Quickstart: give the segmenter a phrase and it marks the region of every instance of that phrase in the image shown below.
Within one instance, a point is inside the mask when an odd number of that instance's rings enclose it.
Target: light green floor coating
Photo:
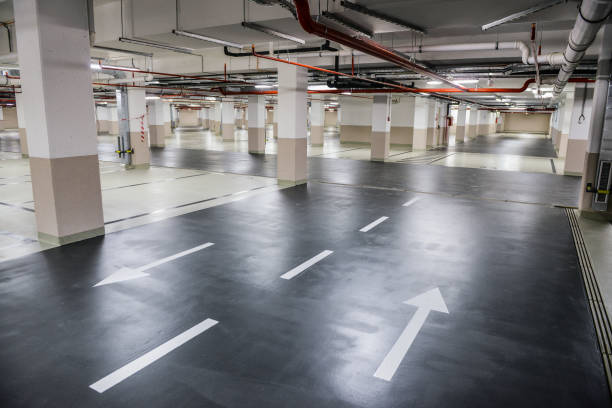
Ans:
[[[438,165],[450,167],[483,168],[483,169],[554,174],[550,158],[512,155],[488,154],[436,151],[412,151],[410,147],[392,145],[386,162],[401,162],[413,164]],[[178,148],[211,150],[215,151],[248,152],[248,132],[244,130],[235,130],[235,141],[223,141],[221,137],[208,131],[175,131],[172,137],[165,138],[166,146]],[[370,160],[370,146],[362,144],[340,143],[337,128],[327,128],[325,132],[324,146],[312,146],[308,143],[307,152],[308,156],[315,157],[362,160]],[[277,154],[277,141],[272,137],[271,126],[266,131],[266,139],[265,154]],[[564,169],[564,159],[553,159],[557,175]],[[99,136],[99,143],[114,143],[115,137],[111,136]],[[512,134],[517,138],[542,138],[542,135],[520,134]],[[454,145],[454,137],[451,137],[449,144]]]
[[[121,164],[108,162],[100,162],[104,218],[106,225],[107,233],[137,226],[213,206],[246,198],[250,196],[278,189],[275,179],[262,177],[218,173],[193,170],[156,167],[145,169],[125,170]],[[0,157],[0,202],[5,203],[0,205],[0,262],[6,260],[52,247],[54,245],[38,243],[35,216],[34,212],[27,209],[34,209],[28,160],[14,157],[10,154],[2,153]],[[143,214],[147,215],[121,221],[112,222]]]

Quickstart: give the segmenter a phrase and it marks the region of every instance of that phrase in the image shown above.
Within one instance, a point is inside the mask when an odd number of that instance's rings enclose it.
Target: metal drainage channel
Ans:
[[[608,384],[609,390],[612,395],[612,329],[609,320],[593,268],[590,257],[588,253],[574,209],[566,208],[565,210],[568,217],[572,233],[580,264],[582,277],[585,288],[590,309],[596,331],[599,346]]]

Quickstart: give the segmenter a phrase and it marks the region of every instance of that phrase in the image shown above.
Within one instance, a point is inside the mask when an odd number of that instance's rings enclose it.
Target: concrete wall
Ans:
[[[549,113],[526,114],[524,113],[503,113],[503,132],[510,132],[533,133],[549,134],[550,117]]]
[[[330,111],[326,110],[324,114],[324,127],[334,127],[338,125],[338,112],[336,111]]]
[[[178,125],[179,127],[186,126],[200,126],[199,119],[199,110],[183,109],[178,110],[179,121]]]
[[[0,121],[0,129],[17,129],[18,127],[17,115],[16,108],[12,107],[13,108],[7,107],[2,107],[3,116],[3,120]]]

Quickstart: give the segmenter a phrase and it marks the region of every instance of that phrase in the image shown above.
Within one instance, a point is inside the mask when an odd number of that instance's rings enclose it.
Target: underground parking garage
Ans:
[[[612,333],[608,312],[612,307],[612,89],[610,82],[612,31],[611,0],[489,2],[481,0],[450,1],[292,0],[16,0],[0,2],[0,404],[6,407],[70,406],[325,407],[542,407],[606,407],[611,405]]]

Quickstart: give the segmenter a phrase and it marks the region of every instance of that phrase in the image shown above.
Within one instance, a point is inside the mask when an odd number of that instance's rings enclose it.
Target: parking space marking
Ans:
[[[402,205],[402,206],[407,207],[415,203],[421,199],[421,197],[414,197]]]
[[[387,220],[389,218],[385,216],[384,216],[367,225],[359,230],[361,232],[367,232],[369,231],[381,223]]]
[[[335,252],[330,250],[325,250],[320,253],[312,258],[289,271],[282,275],[281,276],[282,279],[290,280],[291,279],[298,275],[311,266],[317,263],[328,256]]]
[[[139,371],[146,367],[205,331],[217,324],[219,322],[210,318],[203,321],[150,351],[111,373],[98,381],[88,386],[99,393],[102,393],[128,378]]]

